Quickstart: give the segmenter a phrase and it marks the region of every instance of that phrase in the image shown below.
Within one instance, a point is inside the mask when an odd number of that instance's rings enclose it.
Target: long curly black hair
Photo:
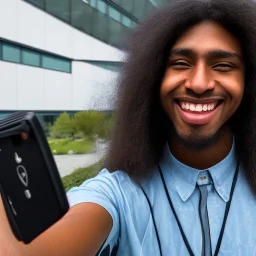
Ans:
[[[128,173],[133,179],[144,178],[154,170],[155,164],[160,160],[164,146],[167,140],[167,126],[170,121],[161,107],[159,94],[161,82],[164,74],[169,50],[182,33],[192,26],[206,20],[217,22],[234,35],[240,41],[244,55],[245,67],[245,90],[242,103],[230,121],[236,140],[236,150],[244,169],[247,180],[252,190],[256,196],[256,74],[256,2],[252,0],[177,0],[165,6],[139,25],[131,36],[126,48],[127,54],[127,61],[122,71],[119,87],[117,105],[117,117],[112,136],[110,147],[106,157],[105,166],[109,171],[122,170]]]

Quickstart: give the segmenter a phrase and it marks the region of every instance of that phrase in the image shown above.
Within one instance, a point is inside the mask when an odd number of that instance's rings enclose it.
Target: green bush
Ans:
[[[88,111],[84,112],[77,112],[74,116],[74,122],[77,129],[79,131],[85,135],[86,136],[92,137],[96,136],[99,132],[103,123],[104,123],[105,117],[103,113],[94,111]]]
[[[58,138],[62,138],[71,137],[76,138],[78,135],[81,136],[81,134],[88,137],[93,138],[97,137],[103,139],[108,140],[110,137],[111,130],[115,119],[113,114],[96,111],[84,111],[75,113],[74,117],[70,117],[66,112],[63,113],[58,117],[53,125],[49,127],[50,132],[52,137]]]
[[[101,160],[94,164],[88,167],[84,168],[80,168],[76,170],[72,173],[62,178],[62,182],[65,189],[65,191],[67,191],[73,187],[81,185],[84,181],[88,179],[96,176],[102,168],[104,159],[101,159]]]
[[[74,121],[66,112],[62,112],[64,113],[60,114],[52,126],[49,127],[52,136],[55,137],[59,138],[62,137],[68,137],[72,136],[73,137],[77,131]]]

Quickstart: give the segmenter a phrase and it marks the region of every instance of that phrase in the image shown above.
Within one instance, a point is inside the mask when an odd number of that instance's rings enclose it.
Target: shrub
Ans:
[[[76,132],[76,129],[74,121],[66,112],[63,112],[56,120],[52,126],[50,128],[51,135],[54,137],[65,137],[74,136]]]
[[[88,167],[84,168],[80,168],[76,170],[72,173],[62,178],[62,182],[65,189],[65,191],[67,191],[73,187],[78,186],[80,186],[84,181],[88,179],[96,176],[102,168],[104,159],[101,159],[101,160],[94,164]]]

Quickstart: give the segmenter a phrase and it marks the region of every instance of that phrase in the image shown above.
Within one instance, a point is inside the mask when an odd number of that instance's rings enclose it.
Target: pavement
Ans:
[[[63,177],[71,173],[78,168],[82,167],[86,167],[91,165],[95,163],[102,157],[103,157],[106,152],[107,148],[107,144],[105,143],[101,143],[97,142],[96,145],[96,149],[94,153],[77,155],[55,155],[54,158],[58,168],[61,177]]]

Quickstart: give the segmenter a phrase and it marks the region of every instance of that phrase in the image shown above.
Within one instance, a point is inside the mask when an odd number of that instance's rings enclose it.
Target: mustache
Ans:
[[[185,89],[185,91],[181,92],[173,92],[173,97],[189,97],[197,99],[202,99],[206,98],[217,97],[226,98],[226,94],[222,92],[214,92],[211,90],[206,91],[202,94],[198,94],[193,91],[194,90],[189,89]]]

